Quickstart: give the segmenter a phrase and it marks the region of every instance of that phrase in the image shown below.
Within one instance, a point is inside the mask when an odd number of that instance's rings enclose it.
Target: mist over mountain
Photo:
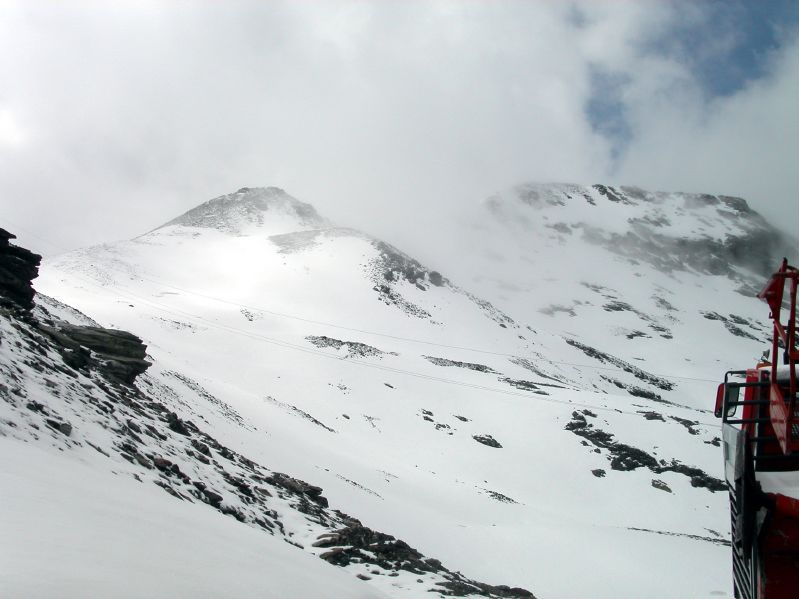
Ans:
[[[563,218],[560,222],[545,224],[548,228],[566,235],[570,232],[582,233],[584,239],[628,259],[631,264],[646,262],[662,271],[692,271],[712,275],[722,274],[741,278],[749,274],[760,277],[769,272],[782,257],[796,251],[794,243],[757,213],[742,198],[698,194],[651,192],[631,187],[616,188],[600,185],[584,188],[566,185],[521,185],[509,194],[488,199],[487,206],[498,218],[529,224],[530,215],[519,210],[520,204],[543,214],[547,206],[562,208],[551,211],[545,218]],[[580,210],[581,198],[588,204],[587,210]]]
[[[267,228],[279,230],[283,228],[319,228],[329,224],[325,219],[321,218],[310,204],[301,202],[285,193],[282,189],[274,187],[249,189],[245,187],[234,193],[209,200],[161,226],[179,225],[189,227],[211,228],[230,233],[242,234],[249,228],[256,228],[262,232]]]
[[[768,344],[767,309],[752,293],[796,246],[739,198],[594,185],[524,184],[495,195],[452,219],[425,251],[441,248],[430,261],[363,232],[331,222],[306,203],[275,187],[246,188],[212,199],[136,239],[82,249],[45,260],[35,281],[35,308],[18,304],[0,312],[4,340],[0,347],[0,439],[19,466],[2,485],[16,501],[10,517],[35,516],[42,507],[30,502],[51,471],[69,472],[55,483],[69,499],[62,513],[90,527],[105,526],[90,514],[100,505],[76,499],[101,486],[123,522],[131,515],[128,497],[141,497],[141,517],[175,537],[193,525],[196,567],[218,570],[208,587],[225,590],[234,561],[206,548],[223,529],[226,547],[242,547],[289,565],[279,577],[267,559],[253,564],[264,578],[245,577],[238,592],[314,598],[327,587],[334,596],[464,596],[564,598],[730,596],[727,495],[723,480],[719,427],[710,413],[717,383],[729,367],[747,367]],[[81,541],[86,563],[69,562],[86,577],[86,566],[124,573],[124,564],[104,554],[104,539]],[[61,588],[66,574],[54,566],[73,541],[60,535],[47,549],[40,589]],[[18,555],[8,588],[23,592],[34,550]],[[41,546],[46,532],[36,529],[23,533],[25,547]],[[174,594],[195,588],[179,578],[164,586]],[[144,537],[135,548],[144,553],[160,547]],[[108,581],[93,579],[88,589],[106,590]]]

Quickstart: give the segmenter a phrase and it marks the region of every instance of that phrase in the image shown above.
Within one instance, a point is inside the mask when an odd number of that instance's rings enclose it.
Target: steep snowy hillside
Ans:
[[[5,465],[0,470],[1,528],[0,595],[4,597],[273,597],[385,597],[380,587],[394,596],[427,597],[431,590],[447,594],[526,598],[534,596],[521,588],[496,587],[465,578],[392,536],[372,530],[353,517],[330,507],[320,488],[281,472],[273,471],[218,442],[194,407],[210,401],[220,417],[237,418],[235,411],[185,376],[172,371],[169,378],[145,376],[150,363],[140,339],[127,332],[103,328],[80,312],[39,293],[34,307],[30,281],[40,257],[7,243],[9,236],[0,228],[0,271],[7,275],[0,296],[0,440]]]
[[[488,199],[468,232],[456,238],[467,242],[456,246],[455,258],[439,262],[456,279],[515,318],[522,314],[538,329],[594,345],[645,369],[672,377],[714,378],[730,365],[748,364],[758,357],[770,332],[765,305],[753,297],[785,256],[795,256],[797,243],[771,226],[742,199],[704,194],[655,193],[629,187],[525,184]],[[707,394],[688,399],[697,407],[707,407]]]
[[[465,232],[460,264],[442,257],[435,272],[393,247],[358,231],[332,226],[311,208],[275,188],[247,189],[212,200],[138,239],[70,253],[45,263],[36,289],[76,307],[103,325],[132,331],[146,342],[152,364],[146,379],[175,391],[175,412],[213,434],[219,443],[255,461],[323,488],[329,503],[357,516],[367,527],[387,531],[472,578],[528,588],[542,598],[729,596],[728,510],[722,481],[718,426],[708,411],[716,381],[728,367],[746,364],[765,347],[762,306],[735,290],[756,277],[744,271],[754,263],[720,256],[724,269],[672,254],[668,239],[692,235],[688,196],[623,193],[612,189],[547,186],[496,198],[487,204],[488,216]],[[767,226],[732,200],[702,204],[704,226],[723,246]],[[630,262],[636,238],[643,240],[651,256]],[[721,232],[724,218],[741,225]],[[379,588],[389,594],[401,591],[387,583]],[[647,227],[664,229],[646,238]]]

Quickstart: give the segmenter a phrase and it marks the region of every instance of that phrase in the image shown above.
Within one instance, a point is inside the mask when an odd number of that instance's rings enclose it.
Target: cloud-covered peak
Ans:
[[[623,212],[631,217],[654,211],[668,212],[672,220],[689,221],[687,225],[699,231],[708,231],[707,217],[720,218],[719,233],[723,232],[730,220],[743,225],[766,226],[763,218],[751,208],[745,199],[737,197],[699,193],[648,191],[635,186],[615,186],[602,184],[584,185],[568,183],[547,183],[531,182],[517,185],[507,191],[494,195],[485,201],[486,206],[495,213],[511,209],[515,204],[537,209],[544,209],[548,207],[560,207],[565,211],[570,207],[588,205],[597,211],[614,212],[616,217],[624,216]],[[580,211],[574,216],[581,216],[582,220],[590,220],[585,212]]]
[[[508,231],[515,231],[530,243],[539,244],[538,239],[554,237],[562,243],[576,237],[626,259],[632,264],[647,262],[666,272],[690,270],[708,274],[723,274],[738,278],[738,268],[753,271],[760,278],[777,264],[782,256],[793,254],[793,241],[769,223],[742,198],[712,194],[649,191],[630,186],[525,183],[490,198],[484,203],[497,225]]]
[[[160,227],[176,226],[207,228],[212,228],[223,232],[235,234],[273,233],[317,228],[329,226],[329,222],[318,214],[313,206],[298,200],[279,187],[244,187],[235,192],[212,199],[190,210]]]

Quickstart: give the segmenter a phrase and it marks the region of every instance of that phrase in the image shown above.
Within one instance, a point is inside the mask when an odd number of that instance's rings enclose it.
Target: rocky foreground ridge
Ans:
[[[393,536],[370,529],[355,518],[329,506],[321,488],[283,473],[275,472],[225,446],[189,419],[191,409],[167,383],[147,374],[146,346],[133,334],[97,326],[90,319],[46,296],[39,296],[35,304],[31,280],[37,276],[39,256],[7,243],[14,236],[0,229],[0,401],[0,436],[83,455],[102,456],[109,471],[160,487],[176,500],[203,504],[237,521],[230,526],[248,525],[274,535],[352,573],[365,581],[384,576],[396,579],[398,589],[423,586],[439,596],[533,598],[534,594],[524,589],[478,582],[448,568]],[[193,382],[196,394],[208,393]]]

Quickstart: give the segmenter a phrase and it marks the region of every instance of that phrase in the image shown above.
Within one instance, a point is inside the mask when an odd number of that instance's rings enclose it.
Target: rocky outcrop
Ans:
[[[328,549],[319,556],[334,565],[346,566],[352,563],[364,563],[379,569],[372,573],[407,571],[420,575],[427,573],[435,573],[442,576],[443,580],[436,583],[436,587],[428,590],[446,596],[478,596],[494,598],[521,599],[535,599],[534,595],[526,589],[504,585],[490,585],[466,578],[459,572],[453,572],[446,568],[439,560],[425,557],[418,551],[403,541],[392,536],[368,528],[355,519],[347,517],[349,526],[332,532],[321,535],[313,547]]]
[[[132,384],[137,376],[145,372],[151,363],[146,360],[146,348],[141,339],[129,332],[99,327],[73,325],[65,323],[59,323],[54,326],[40,324],[39,328],[46,333],[60,345],[65,362],[70,366],[76,369],[94,368],[113,380],[127,384]]]
[[[151,364],[146,359],[146,347],[139,338],[128,332],[97,327],[73,325],[49,319],[47,323],[35,321],[36,327],[55,341],[66,364],[75,369],[94,368],[114,381],[131,384],[139,374],[144,373]],[[0,227],[0,306],[29,312],[34,306],[35,291],[31,281],[37,277],[41,257],[25,248],[10,244],[10,240],[17,237]]]
[[[649,373],[625,361],[580,342],[574,339],[564,338],[565,342],[602,363],[608,363],[621,369],[646,383],[662,390],[669,391],[674,388],[674,383],[663,378]]]
[[[438,366],[463,368],[480,372],[498,374],[498,372],[487,365],[476,363],[463,362],[439,357],[425,355],[424,358],[430,362]]]
[[[571,420],[564,428],[583,438],[586,446],[593,445],[600,453],[605,450],[612,469],[618,471],[629,471],[644,467],[656,474],[671,472],[681,474],[689,478],[692,486],[706,489],[712,492],[722,492],[726,490],[726,484],[721,480],[708,474],[699,468],[686,465],[673,458],[670,462],[659,460],[653,455],[641,449],[614,440],[615,435],[597,428],[593,424],[589,423],[586,417],[596,418],[596,414],[587,409],[581,412],[573,411]]]
[[[478,442],[484,445],[494,448],[502,448],[502,445],[495,439],[491,435],[486,434],[482,435],[473,435],[473,439]]]
[[[7,307],[29,310],[33,308],[33,299],[35,292],[31,284],[32,280],[38,276],[38,268],[42,257],[26,249],[11,244],[9,240],[17,237],[0,227],[0,305]]]
[[[305,339],[314,345],[319,348],[332,348],[336,350],[345,349],[348,353],[346,357],[381,357],[386,354],[391,355],[398,355],[393,352],[385,352],[375,347],[363,343],[351,341],[344,341],[322,335],[323,336],[306,336]]]

